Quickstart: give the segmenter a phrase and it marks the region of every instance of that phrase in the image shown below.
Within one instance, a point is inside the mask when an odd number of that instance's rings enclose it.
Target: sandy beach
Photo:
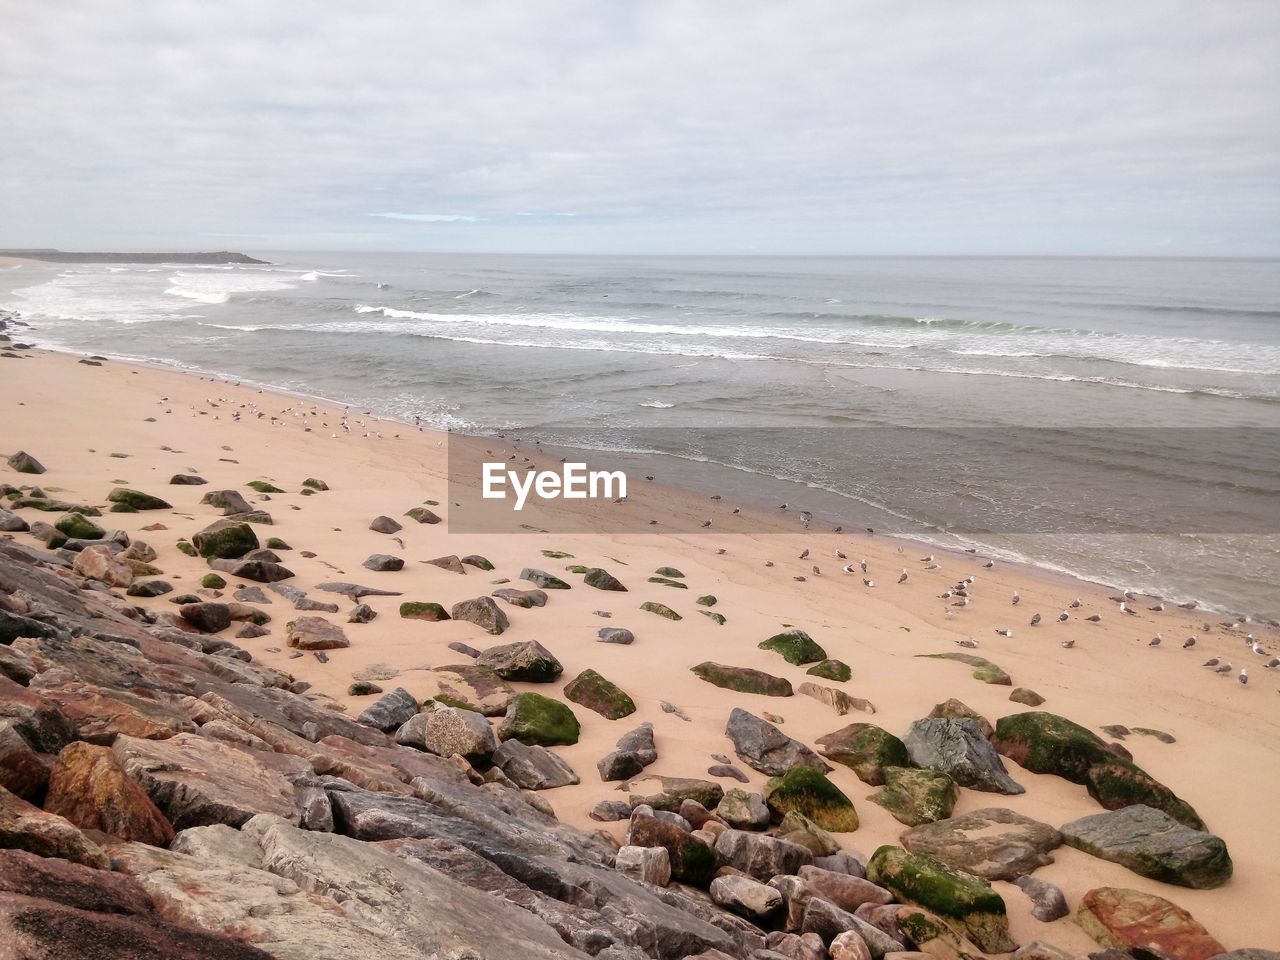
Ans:
[[[957,697],[991,721],[1027,708],[1009,701],[1010,687],[979,682],[965,664],[917,656],[967,651],[988,658],[1046,700],[1043,707],[1101,733],[1103,724],[1153,728],[1171,735],[1172,743],[1134,733],[1123,742],[1137,763],[1191,804],[1231,850],[1235,877],[1217,890],[1189,890],[1162,884],[1064,846],[1037,875],[1061,886],[1073,911],[1086,891],[1105,884],[1150,891],[1185,907],[1227,948],[1280,944],[1280,922],[1274,913],[1280,823],[1269,810],[1280,779],[1280,677],[1241,641],[1248,631],[1269,651],[1280,651],[1280,633],[1254,624],[1226,630],[1216,615],[1135,601],[1136,616],[1122,616],[1112,590],[968,555],[937,555],[930,571],[919,548],[876,536],[803,529],[794,516],[768,515],[654,483],[633,483],[627,502],[596,506],[597,533],[460,534],[449,531],[449,471],[494,455],[527,457],[529,448],[438,433],[350,411],[351,432],[339,429],[343,411],[282,394],[112,361],[84,366],[75,357],[34,350],[0,361],[1,454],[27,450],[49,469],[37,479],[0,466],[0,482],[40,485],[52,496],[103,506],[112,487],[123,484],[170,500],[173,510],[111,515],[106,522],[150,543],[160,553],[156,563],[181,592],[195,592],[208,566],[174,546],[215,519],[218,511],[199,502],[208,490],[237,489],[274,521],[259,534],[287,540],[291,584],[309,592],[322,581],[348,580],[404,594],[365,600],[379,615],[370,624],[346,624],[346,611],[328,615],[351,639],[351,647],[293,659],[283,640],[288,604],[273,594],[267,635],[238,642],[259,662],[290,672],[355,715],[374,698],[348,696],[353,677],[373,674],[422,698],[434,693],[427,669],[466,660],[448,647],[536,639],[564,664],[564,674],[554,685],[515,685],[555,696],[583,670],[591,667],[626,690],[638,710],[615,722],[575,705],[583,731],[577,744],[557,749],[583,782],[542,793],[563,822],[622,836],[626,823],[597,824],[587,814],[601,800],[626,797],[598,778],[595,763],[640,721],[654,724],[659,759],[646,773],[704,778],[715,754],[733,755],[724,724],[734,706],[778,715],[782,731],[807,744],[852,722],[871,721],[899,736],[936,704]],[[841,716],[811,697],[770,698],[721,690],[688,670],[704,660],[753,668],[800,683],[813,678],[756,644],[787,627],[800,627],[853,670],[850,682],[834,685],[873,704],[876,713]],[[552,592],[545,608],[502,607],[512,624],[499,640],[460,620],[434,623],[399,618],[401,600],[453,604],[506,586],[528,588],[518,577],[527,566],[564,576],[573,589]],[[1001,805],[1056,826],[1100,810],[1083,788],[1056,777],[1033,774],[1005,760],[1025,794],[1007,797],[962,789],[956,814]],[[849,768],[837,765],[830,778],[855,802],[862,826],[838,837],[845,848],[869,854],[904,831]],[[1035,920],[1023,892],[998,881],[1018,942],[1040,939],[1080,955],[1097,947],[1069,916],[1048,925]],[[567,563],[606,568],[628,587],[625,593],[597,591],[563,570]],[[455,573],[423,561],[473,553],[488,558],[495,570]],[[664,522],[703,515],[715,524],[702,534],[664,534]],[[959,608],[938,596],[964,577],[973,577],[972,603]],[[404,557],[403,571],[374,573],[360,564],[377,552]],[[687,590],[646,581],[664,565],[680,569]],[[631,645],[600,643],[601,626],[626,627],[636,634]],[[431,501],[441,524],[413,524],[404,511]],[[401,520],[400,541],[368,529],[379,514]],[[639,609],[646,600],[666,604],[683,616],[676,623]],[[713,594],[724,625],[700,615],[696,597]],[[527,508],[529,527],[550,526],[545,505]],[[1200,665],[1215,655],[1236,668],[1224,677]],[[208,486],[168,485],[178,473],[198,473]],[[320,478],[330,489],[303,497],[301,481]],[[154,611],[173,611],[166,596],[136,601]],[[266,479],[285,492],[262,495],[245,486]],[[875,587],[867,587],[855,563],[864,558]],[[767,778],[745,767],[753,790]],[[1247,687],[1235,679],[1241,666],[1250,668]],[[1066,624],[1056,617],[1079,597]],[[965,651],[955,642],[971,638],[979,648]],[[650,518],[654,533],[632,532]],[[688,718],[663,711],[664,700]]]

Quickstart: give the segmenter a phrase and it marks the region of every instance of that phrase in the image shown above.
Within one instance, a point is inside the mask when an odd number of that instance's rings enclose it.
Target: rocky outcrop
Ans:
[[[50,774],[45,809],[66,819],[81,829],[101,831],[125,841],[135,841],[162,847],[168,846],[174,835],[173,827],[144,791],[127,774],[111,750],[105,747],[78,742],[70,744],[59,754]]]

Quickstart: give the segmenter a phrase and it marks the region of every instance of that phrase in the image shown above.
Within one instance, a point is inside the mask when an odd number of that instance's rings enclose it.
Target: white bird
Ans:
[[[864,578],[863,582],[866,587],[874,587],[874,580]]]
[[[979,645],[975,639],[970,638],[968,639],[964,639],[953,641],[959,646],[972,649],[973,648],[977,648]]]
[[[952,591],[946,591],[938,595],[938,598],[943,599],[950,599],[953,595]]]
[[[712,526],[712,520],[707,518],[702,524],[702,528],[708,528]]]
[[[849,574],[853,574],[853,568],[852,564],[844,564],[841,569],[844,573]]]
[[[1020,602],[1021,598],[1019,593],[1015,590],[1012,596],[1012,605],[1017,606]]]
[[[1077,598],[1068,605],[1072,609],[1076,609],[1082,607],[1082,600],[1079,598]]]
[[[940,569],[940,565],[936,563],[932,563],[925,566],[924,569],[927,571],[932,571]]]
[[[897,582],[900,584],[906,582],[908,578],[908,573],[906,569],[907,568],[903,568]]]
[[[924,563],[931,563],[935,560],[934,556],[931,554],[924,558],[920,558],[919,562]]]
[[[845,553],[838,549],[835,550],[835,555],[837,558],[843,560],[848,558]]]
[[[1246,669],[1242,669],[1238,676],[1238,680],[1240,684],[1245,685],[1248,683],[1248,677]]]
[[[1280,666],[1280,658],[1273,657],[1263,666],[1267,669],[1273,669]]]
[[[1012,629],[1003,628],[1005,629],[997,629],[996,633],[1004,637],[1012,637],[1013,633]]]
[[[1069,615],[1067,611],[1064,611],[1058,615],[1058,622],[1065,622],[1069,619]]]
[[[1061,646],[1065,648],[1069,649],[1073,647],[1075,643],[1075,639],[1068,639],[1061,642]]]
[[[1136,615],[1136,612],[1127,606],[1127,604],[1122,602],[1120,605],[1120,610],[1123,614],[1132,615]]]
[[[808,558],[810,551],[808,548],[805,548],[799,556],[801,560]]]
[[[860,567],[862,572],[865,573],[867,572],[868,568],[867,560],[863,558],[860,562]]]
[[[1266,656],[1267,652],[1255,641],[1250,646],[1253,653],[1262,656]]]

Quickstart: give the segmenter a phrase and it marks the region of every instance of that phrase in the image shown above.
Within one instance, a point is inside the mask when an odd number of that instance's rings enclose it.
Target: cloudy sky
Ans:
[[[267,0],[0,0],[0,245],[93,248],[377,249],[560,252],[1280,255],[1280,2],[1129,2],[914,2],[698,0],[271,2]]]

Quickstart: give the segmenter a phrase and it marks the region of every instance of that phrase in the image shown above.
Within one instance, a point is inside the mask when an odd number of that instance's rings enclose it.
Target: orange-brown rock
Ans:
[[[127,840],[167,847],[174,837],[173,827],[141,787],[129,778],[108,747],[78,742],[67,745],[59,755],[50,776],[45,809],[61,816],[82,829],[94,829]]]
[[[48,768],[18,731],[12,720],[0,720],[0,785],[23,799],[32,800],[42,792],[48,777]]]
[[[1078,925],[1102,946],[1120,948],[1140,947],[1175,960],[1205,960],[1225,952],[1225,948],[1186,910],[1158,896],[1130,889],[1111,887],[1091,889],[1083,898],[1076,917]]]
[[[73,566],[74,571],[82,577],[100,581],[114,587],[129,587],[132,583],[135,575],[128,561],[117,559],[106,546],[92,546],[84,549],[77,556]]]
[[[97,868],[106,868],[110,865],[107,855],[97,844],[87,838],[78,828],[63,817],[43,811],[0,786],[0,848],[24,850],[43,857],[55,857]]]
[[[178,733],[194,731],[197,727],[175,697],[150,691],[150,697],[121,690],[110,690],[84,683],[71,682],[43,689],[39,692],[48,701],[58,706],[75,728],[79,739],[108,746],[121,734],[146,739],[165,739]]]

